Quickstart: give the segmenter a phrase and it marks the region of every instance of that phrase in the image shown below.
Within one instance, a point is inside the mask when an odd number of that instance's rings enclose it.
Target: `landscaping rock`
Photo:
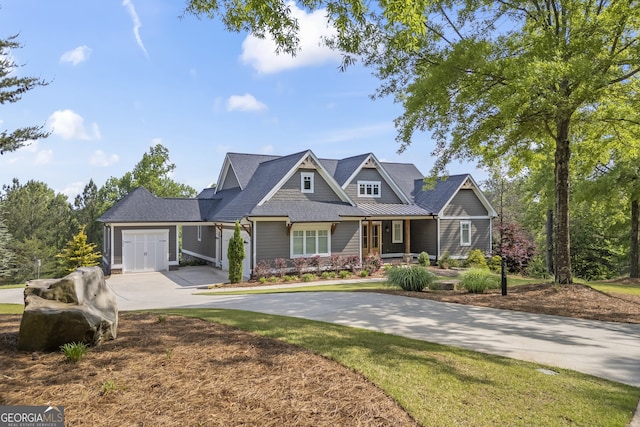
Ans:
[[[97,345],[104,341],[117,338],[118,311],[115,295],[106,285],[102,270],[98,267],[82,267],[62,278],[58,279],[42,279],[29,281],[24,291],[25,308],[20,327],[17,346],[19,350],[29,351],[58,350],[61,345],[72,342],[82,342],[88,345]]]

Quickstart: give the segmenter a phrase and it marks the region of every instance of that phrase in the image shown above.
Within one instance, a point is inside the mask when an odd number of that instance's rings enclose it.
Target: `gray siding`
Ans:
[[[303,201],[310,200],[315,201],[338,202],[342,201],[335,193],[324,179],[317,171],[313,170],[300,169],[286,182],[270,200],[275,201]],[[310,172],[314,173],[314,193],[303,193],[301,190],[301,172]]]
[[[392,234],[393,225],[392,227],[393,221],[382,221],[381,229],[382,239],[382,254],[397,253],[404,253],[405,249],[404,237],[404,223],[403,226],[403,243],[392,243],[393,239],[392,240],[393,232]]]
[[[341,255],[359,255],[360,251],[360,244],[359,221],[346,221],[338,223],[334,232],[331,236],[331,250],[332,254]]]
[[[425,251],[431,256],[437,257],[437,224],[436,220],[428,219],[426,220],[415,220],[411,221],[411,252],[419,254],[420,252]]]
[[[363,168],[357,175],[347,186],[345,190],[349,197],[357,203],[388,203],[395,204],[402,203],[401,199],[394,192],[386,181],[381,176],[377,169]],[[358,181],[380,181],[381,185],[380,190],[380,198],[364,197],[358,197]]]
[[[236,188],[240,187],[240,185],[235,175],[230,167],[228,170],[223,183],[221,190]]]
[[[204,256],[216,259],[216,250],[218,246],[216,238],[216,230],[214,226],[207,226],[203,225],[201,228],[201,241],[197,241],[197,226],[182,226],[182,249]]]
[[[277,258],[290,258],[290,238],[287,232],[286,222],[257,221],[254,229],[256,242],[256,261],[273,260]]]
[[[114,259],[112,260],[112,264],[120,264],[123,262],[122,257],[122,230],[169,230],[169,262],[176,261],[178,260],[176,251],[177,231],[177,226],[114,226],[114,240],[113,244],[114,254]]]
[[[441,255],[447,250],[452,257],[467,257],[470,251],[474,249],[479,249],[488,254],[491,252],[490,241],[490,219],[482,219],[478,220],[471,220],[471,246],[460,246],[460,220],[440,220],[441,248]]]
[[[485,216],[489,214],[487,210],[476,195],[474,191],[470,189],[461,189],[454,197],[444,211],[444,216]]]

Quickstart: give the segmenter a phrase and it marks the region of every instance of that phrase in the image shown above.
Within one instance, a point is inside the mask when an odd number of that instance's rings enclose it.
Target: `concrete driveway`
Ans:
[[[168,273],[150,273],[112,276],[106,281],[117,297],[120,310],[131,310],[179,307],[201,307],[245,310],[310,319],[357,327],[475,350],[577,371],[640,387],[640,325],[634,325],[574,319],[476,307],[372,293],[339,293],[333,292],[266,294],[235,296],[216,295],[210,296],[195,295],[202,286],[223,282],[227,279],[220,271],[205,267],[191,267]],[[17,302],[22,301],[22,289],[0,291],[0,302]]]

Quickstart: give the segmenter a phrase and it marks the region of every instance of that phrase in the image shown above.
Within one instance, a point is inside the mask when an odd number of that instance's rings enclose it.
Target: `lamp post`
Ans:
[[[504,234],[503,229],[503,205],[504,183],[504,178],[501,178],[500,203],[500,246],[501,268],[501,295],[506,297],[507,293],[507,280],[505,264],[505,260],[503,250],[504,242],[503,238]]]

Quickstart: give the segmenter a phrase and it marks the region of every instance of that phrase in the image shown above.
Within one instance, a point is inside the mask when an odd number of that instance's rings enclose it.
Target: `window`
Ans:
[[[358,181],[358,197],[363,197],[380,198],[380,181]]]
[[[469,221],[461,221],[460,224],[460,245],[463,246],[470,246],[471,244],[471,222]]]
[[[313,193],[314,191],[314,173],[312,172],[302,172],[301,175],[301,191],[304,193]]]
[[[295,230],[291,231],[291,257],[305,257],[317,255],[321,255],[326,256],[330,255],[330,234],[328,229],[317,229],[307,228],[309,229]]]
[[[201,241],[202,239],[202,230],[200,225],[198,225],[197,228],[197,241]]]
[[[392,243],[402,243],[403,241],[403,221],[392,221]]]

